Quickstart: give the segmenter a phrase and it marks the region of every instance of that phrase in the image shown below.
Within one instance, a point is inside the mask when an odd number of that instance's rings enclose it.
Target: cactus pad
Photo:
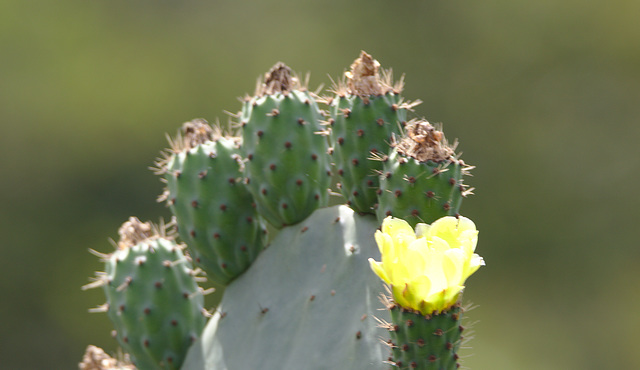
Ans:
[[[195,343],[190,352],[183,368],[187,370],[215,369],[220,370],[247,369],[320,369],[381,370],[389,367],[384,362],[388,357],[388,349],[380,339],[388,340],[388,334],[375,319],[388,320],[389,314],[378,300],[384,286],[370,269],[367,258],[380,256],[373,235],[378,225],[373,216],[360,216],[344,205],[317,210],[301,224],[285,228],[246,272],[228,286],[218,310],[209,322],[201,340]]]

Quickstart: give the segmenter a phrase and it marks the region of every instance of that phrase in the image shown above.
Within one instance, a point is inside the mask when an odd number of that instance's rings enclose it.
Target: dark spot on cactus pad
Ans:
[[[357,136],[359,137],[363,137],[364,135],[364,130],[360,129],[358,129],[357,132]]]
[[[340,221],[340,217],[337,217],[334,221],[334,223],[338,223]]]
[[[267,114],[274,117],[277,117],[280,113],[278,109],[273,109],[270,114]]]
[[[246,252],[247,251],[247,247],[244,245],[243,244],[240,248],[240,249],[242,252]]]
[[[399,107],[398,106],[397,104],[392,104],[391,106],[391,110],[395,112],[397,111]]]
[[[433,191],[427,191],[426,193],[425,191],[425,196],[428,198],[434,198],[435,194]]]
[[[123,342],[128,343],[129,341],[128,337],[126,336],[123,337]]]
[[[448,211],[452,208],[451,207],[449,203],[445,203],[442,208],[446,211]]]
[[[356,339],[361,339],[362,334],[361,331],[358,331],[356,334]]]
[[[383,118],[378,118],[376,121],[376,122],[379,126],[383,126],[385,123]]]
[[[337,141],[339,145],[343,145],[344,141],[344,138],[340,137],[337,139]]]
[[[276,165],[275,164],[271,164],[269,167],[270,170],[274,171],[276,169]]]
[[[339,169],[338,171],[338,175],[343,176],[344,172],[343,169]]]
[[[404,351],[408,351],[410,348],[408,344],[403,344],[402,349]]]
[[[373,180],[368,180],[367,183],[367,185],[371,187],[371,186],[375,185],[374,184]]]
[[[384,173],[386,174],[384,175],[386,179],[388,179],[392,177],[392,173],[390,172],[386,172],[388,173]]]
[[[246,183],[244,184],[248,184],[246,185],[250,184],[250,180],[251,182],[250,178],[246,177],[244,182]]]
[[[163,285],[161,281],[156,281],[158,282],[155,282],[154,286],[158,289],[161,289]]]
[[[409,328],[413,326],[414,324],[413,320],[410,319],[406,321],[406,326]]]
[[[433,335],[438,336],[442,336],[444,333],[445,332],[441,329],[440,328],[436,329],[433,333]]]
[[[198,202],[197,200],[193,200],[191,203],[191,205],[193,208],[197,208],[198,206]]]
[[[181,171],[177,170],[174,172],[174,176],[177,180],[178,179],[181,177]]]
[[[354,158],[355,159],[351,159],[353,160],[351,161],[354,166],[358,166],[359,162],[358,159]]]
[[[410,364],[410,368],[417,368],[418,366],[418,364],[414,361],[413,360]]]
[[[451,342],[447,342],[445,346],[446,349],[448,350],[452,350],[453,348],[453,344]]]
[[[415,177],[412,176],[408,178],[407,181],[412,184],[415,183],[416,180]]]
[[[437,357],[434,355],[430,355],[428,358],[429,362],[433,362],[432,363],[437,361]]]
[[[176,198],[172,198],[169,200],[169,204],[171,205],[174,205],[176,202]]]
[[[349,118],[351,113],[351,110],[347,108],[343,109],[342,108],[342,112],[345,118]]]
[[[183,292],[182,296],[183,296],[184,299],[189,299],[189,293],[187,292]]]
[[[319,194],[315,194],[314,197],[315,200],[319,200],[320,197]]]
[[[307,231],[309,229],[307,228],[309,227],[305,226],[301,229],[301,233],[303,233]]]
[[[304,119],[302,118],[298,118],[297,123],[301,126],[305,125],[306,123]]]
[[[246,218],[247,223],[251,223],[253,222],[253,218],[250,216]]]
[[[205,170],[206,171],[201,171],[198,175],[198,176],[200,179],[204,179],[207,175],[207,171]]]
[[[261,312],[262,314],[266,314],[269,310],[269,308],[268,308],[264,307],[266,308],[261,308]]]
[[[458,360],[459,359],[459,355],[458,354],[454,354],[454,356],[453,356],[455,360]],[[456,363],[457,367],[461,366],[458,364],[457,364]]]
[[[326,122],[331,126],[333,126],[335,124],[335,120],[332,118],[331,118]]]
[[[228,181],[230,184],[234,184],[236,183],[236,179],[234,178],[229,178]]]
[[[249,155],[248,153],[247,159],[251,161],[253,159],[253,155],[251,152]]]
[[[460,332],[463,332],[465,328],[464,327],[460,325],[458,329],[459,329]]]
[[[284,209],[287,209],[288,208],[288,204],[286,203],[282,203],[281,207]]]
[[[247,121],[241,121],[241,126],[244,127],[247,125]]]
[[[124,305],[120,305],[118,308],[120,312],[124,312],[125,308],[125,307]]]
[[[196,232],[195,230],[191,230],[189,233],[192,238],[195,238],[196,236]]]
[[[423,347],[425,344],[425,343],[424,339],[420,338],[415,342],[417,343],[419,347]]]
[[[224,263],[221,263],[221,267],[224,269],[226,269],[228,267],[226,263],[222,262]]]
[[[171,268],[172,265],[171,262],[172,261],[166,260],[164,261],[163,262],[163,266],[166,268]]]
[[[298,186],[302,186],[303,182],[303,181],[299,179],[297,180],[296,181],[296,185]]]
[[[309,99],[305,99],[303,103],[306,105],[309,105],[310,104],[310,100]]]
[[[325,173],[327,173],[327,176],[332,176],[332,174],[330,170],[329,170]]]
[[[387,216],[391,216],[392,214],[392,212],[390,211],[388,211],[384,214]]]
[[[220,238],[220,234],[218,233],[214,233],[213,235],[214,239],[218,239]]]
[[[256,131],[258,132],[256,133],[258,137],[262,137],[264,133],[262,132],[264,131],[258,130],[260,131]]]
[[[311,295],[310,297],[310,301],[314,301],[315,297],[315,295]]]
[[[414,217],[418,217],[419,215],[419,211],[417,209],[413,209],[411,213],[412,216]]]
[[[358,191],[353,191],[352,195],[355,197],[359,196],[359,195]]]
[[[377,195],[381,195],[382,194],[382,190],[381,189],[377,189],[376,192]]]
[[[456,180],[454,178],[450,178],[449,180],[449,184],[453,186],[454,185],[456,184]]]
[[[267,189],[266,188],[262,188],[264,189],[261,189],[261,193],[264,195],[268,194],[267,193]]]
[[[394,193],[395,197],[400,197],[402,195],[402,191],[400,190],[396,190]]]
[[[221,204],[223,205],[220,205],[220,210],[224,212],[225,210],[226,212],[227,206],[225,204]]]
[[[433,169],[432,172],[434,174],[438,174],[442,171],[439,170],[441,169],[437,167]]]
[[[196,257],[196,262],[198,263],[202,262],[201,261],[200,257]]]
[[[397,367],[401,367],[403,366],[403,362],[402,361],[398,361],[395,363]]]
[[[332,295],[330,296],[335,296],[336,293],[335,290],[331,290],[330,294]]]
[[[284,145],[286,149],[290,149],[292,145],[292,143],[288,141],[284,143]]]
[[[143,344],[145,347],[149,347],[150,345],[150,341],[147,339],[145,339],[143,343]]]
[[[370,153],[374,154],[378,153],[378,149],[376,148],[372,148],[370,151]]]
[[[174,363],[173,362],[173,358],[170,356],[167,357],[167,362],[170,364]]]
[[[143,311],[145,315],[149,315],[151,313],[151,309],[148,307],[146,307]]]
[[[315,154],[311,154],[311,159],[314,161],[318,159],[316,158],[318,158],[316,154],[314,153]]]

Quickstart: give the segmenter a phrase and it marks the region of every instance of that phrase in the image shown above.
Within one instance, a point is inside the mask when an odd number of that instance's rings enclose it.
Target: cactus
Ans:
[[[382,163],[370,160],[370,157],[387,154],[394,134],[399,135],[406,120],[406,111],[421,102],[405,103],[400,95],[403,87],[403,80],[393,84],[390,70],[379,72],[380,64],[369,55],[363,51],[351,66],[351,70],[345,74],[346,80],[334,86],[335,96],[326,100],[330,106],[330,142],[332,146],[332,155],[339,179],[339,187],[349,206],[358,212],[367,213],[375,213],[374,207],[377,202],[377,191],[379,187],[378,173],[382,170]]]
[[[242,181],[241,162],[239,155],[240,139],[232,137],[223,137],[219,128],[213,128],[203,120],[194,120],[183,125],[182,134],[170,141],[172,147],[164,158],[158,161],[156,173],[162,175],[168,187],[159,200],[166,200],[177,221],[178,228],[181,238],[186,242],[194,262],[206,272],[207,276],[212,282],[224,286],[247,269],[264,247],[264,237],[267,231],[253,204],[253,199]]]
[[[448,145],[443,133],[424,120],[413,120],[407,124],[405,136],[395,143],[389,156],[383,158],[383,169],[380,184],[377,214],[380,223],[387,216],[399,217],[406,220],[413,226],[420,222],[429,223],[447,215],[458,215],[462,199],[473,192],[463,182],[463,175],[467,174],[473,167],[467,165],[460,159],[455,156],[454,149]]]
[[[303,220],[315,210],[328,204],[328,191],[331,177],[327,139],[321,135],[322,129],[320,122],[323,116],[314,97],[306,89],[286,65],[278,63],[266,75],[263,82],[259,82],[254,97],[246,98],[239,116],[242,131],[246,181],[257,205],[259,213],[276,228],[294,224]]]
[[[116,251],[108,255],[96,253],[105,261],[105,273],[99,273],[94,283],[84,287],[88,288],[102,286],[108,302],[96,311],[106,311],[116,330],[116,336],[120,344],[131,357],[132,362],[140,369],[179,369],[189,347],[199,336],[205,324],[203,291],[196,283],[196,274],[187,258],[183,254],[180,246],[164,233],[164,228],[141,222],[136,218],[132,218],[119,229],[120,238]]]
[[[186,252],[161,228],[132,219],[121,227],[121,239],[114,254],[99,254],[107,268],[87,287],[103,287],[108,301],[102,308],[114,323],[120,345],[139,369],[231,370],[242,369],[452,369],[459,366],[458,350],[462,342],[462,296],[465,280],[485,262],[474,252],[478,237],[474,222],[458,214],[462,199],[472,191],[462,180],[470,168],[454,153],[455,145],[449,146],[441,130],[422,120],[406,120],[406,111],[418,103],[407,103],[399,96],[403,82],[393,85],[388,71],[378,74],[379,64],[363,51],[344,81],[334,86],[335,97],[324,99],[331,114],[327,122],[315,98],[285,64],[278,63],[258,83],[255,96],[246,98],[237,119],[238,137],[226,137],[202,120],[187,122],[156,170],[167,184],[163,195],[175,217],[180,236],[188,246]],[[205,271],[210,282],[225,286],[223,297],[205,328],[202,289],[197,286],[197,271],[190,266],[192,260]],[[347,204],[328,206],[332,159]],[[94,350],[86,358],[126,368]],[[270,244],[264,245],[266,223],[273,225]]]

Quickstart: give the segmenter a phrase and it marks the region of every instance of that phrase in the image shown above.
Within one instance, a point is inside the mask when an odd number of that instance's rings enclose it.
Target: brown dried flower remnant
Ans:
[[[360,57],[354,61],[350,67],[350,71],[344,73],[347,80],[347,85],[349,93],[362,96],[373,95],[383,95],[388,90],[388,86],[383,86],[379,75],[380,63],[362,50]]]
[[[121,250],[135,245],[151,237],[155,234],[155,230],[150,222],[143,223],[137,217],[130,217],[120,228],[118,232],[120,238],[118,246]]]
[[[421,162],[425,162],[429,160],[436,162],[454,159],[455,152],[448,144],[442,132],[438,130],[425,120],[413,120],[407,123],[405,136],[398,141],[395,145],[396,149],[400,154],[414,158]]]
[[[100,348],[96,346],[90,345],[87,348],[82,361],[79,365],[79,370],[113,370],[117,369],[124,370],[134,370],[136,366],[126,363],[129,362],[125,359],[124,363],[115,359],[108,355]]]
[[[301,85],[297,76],[292,72],[291,68],[281,62],[278,62],[272,67],[270,71],[265,74],[263,82],[259,81],[257,86],[255,95],[257,96],[272,95],[276,93],[285,93],[293,90],[297,90],[301,89]]]

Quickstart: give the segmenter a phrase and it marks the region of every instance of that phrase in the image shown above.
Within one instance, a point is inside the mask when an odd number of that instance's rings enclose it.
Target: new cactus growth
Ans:
[[[328,205],[328,193],[331,177],[327,139],[320,134],[322,130],[320,123],[323,116],[314,97],[286,65],[278,62],[265,76],[264,81],[258,83],[255,96],[246,99],[239,117],[242,130],[246,182],[253,196],[261,215],[276,228],[297,223],[305,219],[316,209]]]
[[[184,124],[180,135],[171,141],[171,148],[165,158],[157,163],[157,173],[163,176],[167,186],[160,200],[166,200],[177,221],[178,228],[181,238],[186,242],[194,262],[205,271],[210,280],[220,285],[225,285],[247,269],[264,247],[263,241],[266,233],[266,229],[253,204],[253,199],[242,180],[242,163],[239,153],[241,139],[236,137],[223,137],[218,127],[212,128],[206,121],[198,119]]]
[[[108,302],[96,311],[106,311],[115,328],[116,336],[120,344],[131,357],[132,362],[140,369],[179,369],[192,342],[199,337],[206,322],[203,296],[204,292],[197,284],[196,272],[178,244],[165,234],[164,228],[141,222],[136,218],[132,218],[123,224],[119,231],[120,237],[116,251],[107,255],[97,253],[105,263],[105,272],[97,274],[96,280],[86,288],[102,286]]]
[[[466,279],[485,263],[475,252],[477,233],[474,223],[458,214],[462,198],[472,191],[461,180],[471,167],[458,158],[440,130],[423,120],[406,121],[406,111],[416,104],[403,102],[401,89],[370,55],[362,52],[342,81],[333,88],[334,96],[324,100],[331,114],[328,120],[315,98],[285,64],[278,63],[259,82],[254,96],[246,98],[237,119],[238,137],[225,136],[202,120],[187,122],[156,170],[167,184],[161,199],[168,202],[186,250],[161,228],[132,219],[123,225],[115,253],[99,255],[107,266],[88,287],[103,287],[108,303],[101,307],[113,322],[118,342],[139,369],[229,370],[334,369],[356,370],[411,369],[452,369],[458,366],[458,351],[463,339],[461,296]],[[205,328],[203,291],[196,283],[201,268],[211,282],[225,286],[224,295]],[[347,204],[328,207],[332,160]],[[92,348],[83,364],[101,361],[118,369],[128,367]],[[277,229],[267,249],[264,244],[266,221]]]
[[[330,140],[332,148],[332,155],[339,179],[339,187],[349,206],[360,213],[375,213],[374,207],[377,202],[377,192],[379,185],[378,174],[382,169],[382,163],[370,160],[371,156],[387,155],[393,135],[399,135],[406,120],[406,111],[420,102],[405,103],[400,95],[403,87],[402,80],[394,84],[390,71],[380,71],[380,64],[369,55],[363,51],[351,66],[350,71],[345,73],[346,81],[342,81],[334,86],[335,96],[327,100],[330,106]]]
[[[379,201],[377,209],[378,220],[382,221],[387,215],[404,219],[414,226],[419,222],[430,223],[444,216],[457,215],[463,198],[473,191],[463,183],[463,175],[467,174],[473,167],[467,165],[460,159],[455,156],[454,149],[448,145],[443,133],[424,120],[413,120],[407,124],[405,135],[395,143],[389,156],[383,158],[383,170],[380,178]]]

